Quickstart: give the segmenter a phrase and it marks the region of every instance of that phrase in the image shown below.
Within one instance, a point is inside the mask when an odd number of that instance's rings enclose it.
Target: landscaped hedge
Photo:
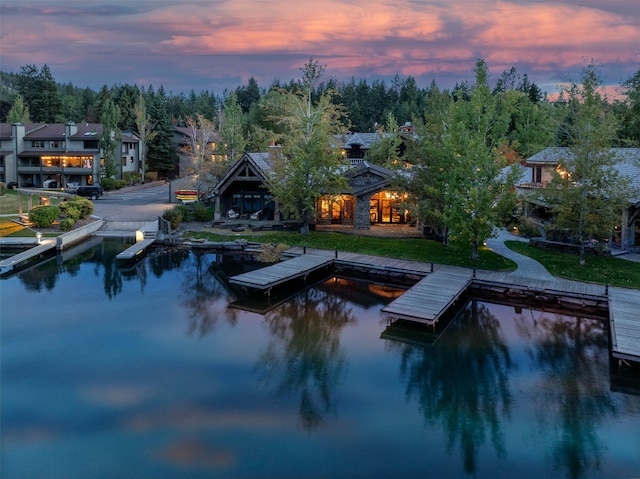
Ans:
[[[101,183],[101,185],[105,191],[108,191],[122,188],[126,186],[127,186],[127,182],[125,180],[121,180],[110,178],[102,178]]]
[[[60,208],[56,206],[48,205],[43,205],[41,206],[37,206],[29,211],[29,219],[31,223],[38,227],[44,228],[48,227],[60,216],[61,212]]]
[[[60,229],[63,231],[70,231],[73,227],[76,222],[77,221],[71,218],[65,218],[60,221]]]
[[[59,206],[64,216],[68,218],[72,218],[75,220],[87,218],[89,216],[94,213],[94,203],[87,198],[76,196],[60,203]]]
[[[163,213],[162,217],[170,222],[172,230],[176,228],[184,221],[188,221],[190,214],[189,208],[185,205],[177,205],[172,208],[167,210]]]

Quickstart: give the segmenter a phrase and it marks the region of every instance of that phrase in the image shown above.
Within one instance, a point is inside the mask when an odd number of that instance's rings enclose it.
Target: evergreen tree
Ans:
[[[239,86],[235,91],[238,105],[241,107],[243,113],[248,113],[254,105],[256,105],[260,102],[261,95],[258,83],[254,77],[250,77],[246,86]]]
[[[634,74],[622,83],[622,87],[625,99],[617,104],[617,108],[620,113],[620,137],[627,145],[634,146],[640,146],[640,69]]]
[[[159,172],[161,176],[172,176],[177,173],[177,157],[175,149],[172,143],[173,131],[173,127],[166,108],[166,96],[162,85],[156,94],[155,91],[151,85],[145,97],[147,105],[150,121],[154,126],[154,131],[158,133],[148,144],[148,167],[150,171],[155,171]]]
[[[49,68],[45,63],[39,72],[35,65],[26,65],[21,68],[18,83],[18,89],[29,109],[33,122],[55,123],[61,112],[62,104],[58,92],[58,88]]]

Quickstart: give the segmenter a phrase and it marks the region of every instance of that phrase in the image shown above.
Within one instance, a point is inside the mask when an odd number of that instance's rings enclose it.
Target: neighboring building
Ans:
[[[102,125],[97,123],[37,124],[17,124],[0,124],[0,181],[7,183],[16,183],[20,187],[36,187],[63,188],[69,183],[77,183],[82,186],[100,183],[103,156],[100,146],[100,137],[102,133]],[[139,161],[140,140],[134,133],[124,132],[121,140],[122,162],[117,174],[121,179],[126,171],[141,173]]]
[[[341,148],[343,152],[343,156],[349,160],[354,166],[361,162],[365,161],[367,152],[374,143],[378,141],[381,137],[381,133],[348,133],[346,134],[337,136],[337,146]]]
[[[541,224],[553,221],[552,214],[545,204],[539,189],[547,186],[551,181],[555,171],[562,176],[563,172],[559,167],[562,158],[566,157],[570,153],[568,148],[551,147],[545,149],[525,161],[523,179],[516,187],[518,194],[523,200],[523,214]],[[611,238],[612,243],[625,251],[640,251],[640,148],[616,148],[612,150],[618,160],[615,166],[621,176],[629,178],[636,193],[629,201],[629,205],[621,214],[620,223],[616,227]]]

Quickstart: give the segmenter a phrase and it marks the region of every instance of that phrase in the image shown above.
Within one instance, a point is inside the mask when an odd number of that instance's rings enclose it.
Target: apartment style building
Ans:
[[[1,123],[0,128],[0,181],[20,187],[34,187],[65,188],[70,182],[81,186],[99,184],[104,165],[104,156],[100,146],[100,139],[103,130],[102,125],[97,123],[38,124],[13,124]],[[117,168],[116,178],[123,178],[125,172],[141,174],[140,155],[141,142],[135,133],[123,131],[120,142],[121,160]]]

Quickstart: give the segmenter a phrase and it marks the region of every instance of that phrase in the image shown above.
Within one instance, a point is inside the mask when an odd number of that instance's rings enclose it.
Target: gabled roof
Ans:
[[[362,161],[356,168],[351,169],[344,174],[351,188],[353,194],[357,196],[374,192],[379,191],[390,186],[390,179],[393,173],[389,170],[380,166],[372,164],[366,161]],[[359,182],[356,178],[362,177],[366,174],[369,174],[366,182]]]
[[[226,190],[236,177],[239,172],[248,165],[250,165],[258,178],[265,182],[273,170],[272,168],[273,156],[272,152],[256,152],[252,153],[246,153],[231,167],[214,187],[214,191],[216,195],[220,195]]]
[[[381,134],[377,133],[347,133],[345,134],[341,134],[335,135],[335,141],[333,146],[337,148],[347,149],[352,149],[356,148],[366,150],[370,149],[371,146],[382,138]]]
[[[615,161],[614,166],[620,175],[629,179],[631,183],[632,188],[636,190],[634,197],[631,201],[635,203],[640,201],[640,148],[613,148],[609,151],[615,155]],[[569,148],[563,147],[551,147],[545,149],[526,160],[526,165],[530,167],[535,166],[555,166],[559,164],[562,159],[571,158],[573,154]]]

